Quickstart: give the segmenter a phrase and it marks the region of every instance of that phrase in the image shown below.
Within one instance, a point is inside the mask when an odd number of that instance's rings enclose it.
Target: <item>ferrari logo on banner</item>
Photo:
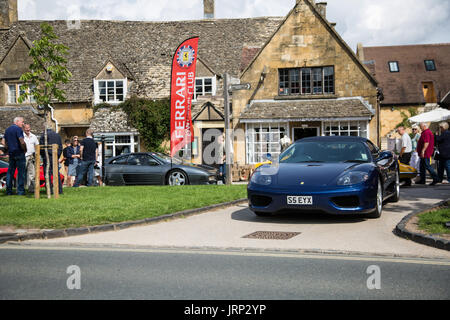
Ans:
[[[171,157],[173,157],[178,151],[182,149],[188,144],[194,141],[192,121],[191,111],[193,94],[195,89],[195,81],[196,65],[198,50],[199,37],[194,37],[183,42],[177,49],[173,58],[172,67],[171,90]]]

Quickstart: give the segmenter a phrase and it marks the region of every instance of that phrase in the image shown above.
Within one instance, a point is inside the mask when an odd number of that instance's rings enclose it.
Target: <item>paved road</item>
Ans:
[[[11,245],[2,245],[0,249],[0,299],[78,299],[82,300],[99,299],[122,299],[233,300],[245,300],[374,299],[450,299],[450,260],[433,260],[321,255],[307,255],[277,252],[255,252],[157,249],[69,248],[52,248]],[[77,273],[67,268],[74,265],[79,268],[79,290],[75,277]],[[376,266],[373,272],[367,273],[369,266]],[[67,283],[75,289],[69,290]]]
[[[36,240],[30,243],[40,243],[117,244],[137,246],[176,247],[250,248],[261,249],[326,250],[359,252],[403,256],[446,257],[450,259],[450,252],[430,247],[400,238],[393,234],[396,225],[407,215],[411,212],[428,208],[450,196],[450,185],[441,185],[433,188],[414,187],[402,189],[401,194],[402,200],[397,203],[389,203],[385,206],[383,216],[379,219],[369,219],[354,217],[342,217],[318,215],[287,215],[268,218],[260,218],[255,216],[246,205],[236,206],[186,218],[113,232],[100,233],[46,241]],[[243,237],[257,231],[270,231],[299,232],[298,236],[288,240],[268,240],[248,239]]]

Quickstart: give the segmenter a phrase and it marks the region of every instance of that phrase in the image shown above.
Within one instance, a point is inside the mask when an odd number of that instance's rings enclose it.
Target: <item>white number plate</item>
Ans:
[[[313,197],[311,196],[288,196],[287,199],[287,204],[290,205],[313,205]]]

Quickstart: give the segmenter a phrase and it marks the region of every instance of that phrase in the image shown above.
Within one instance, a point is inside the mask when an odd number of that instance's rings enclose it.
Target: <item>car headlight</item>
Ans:
[[[350,171],[352,172],[347,172],[343,174],[339,177],[337,181],[337,185],[342,186],[346,186],[358,184],[362,183],[368,180],[369,179],[369,175],[365,172],[357,171]]]
[[[259,173],[256,173],[252,175],[251,182],[256,184],[263,185],[270,185],[272,182],[272,176],[268,175],[263,175]]]

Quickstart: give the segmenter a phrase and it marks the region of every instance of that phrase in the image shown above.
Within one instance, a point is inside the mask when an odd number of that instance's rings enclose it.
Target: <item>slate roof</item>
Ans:
[[[12,125],[15,117],[24,117],[25,123],[29,123],[31,126],[33,134],[37,134],[43,132],[44,128],[44,118],[40,117],[35,109],[30,106],[12,107],[4,106],[0,106],[0,136],[2,136],[8,127]]]
[[[241,57],[244,47],[261,47],[278,27],[283,18],[271,17],[234,19],[213,19],[193,21],[152,22],[128,21],[82,20],[79,29],[67,24],[67,21],[48,21],[53,27],[61,43],[69,47],[68,66],[73,75],[72,80],[65,86],[68,102],[93,101],[93,79],[109,59],[135,80],[131,93],[139,96],[156,98],[170,95],[170,82],[171,58],[178,45],[184,40],[193,36],[200,36],[199,57],[211,68],[219,74],[228,73],[237,78],[241,69]],[[0,31],[0,58],[4,57],[8,50],[20,34],[31,42],[39,38],[41,21],[18,21],[8,30]]]
[[[445,44],[429,44],[415,45],[395,46],[363,47],[365,64],[375,77],[383,91],[384,99],[381,105],[404,104],[425,104],[425,101],[422,88],[422,82],[433,81],[438,102],[450,91],[450,43]],[[436,71],[426,71],[424,60],[434,60],[436,65]],[[388,64],[391,61],[398,61],[400,72],[391,73]]]
[[[280,120],[311,121],[329,119],[360,118],[365,118],[370,119],[374,114],[373,108],[361,99],[357,98],[353,99],[302,100],[282,101],[255,101],[241,113],[240,118],[241,122],[248,122],[248,120]]]

